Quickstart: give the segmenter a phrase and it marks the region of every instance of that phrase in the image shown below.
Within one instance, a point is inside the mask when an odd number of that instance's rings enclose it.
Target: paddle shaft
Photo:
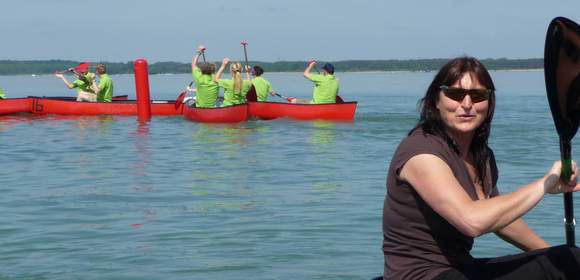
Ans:
[[[248,62],[247,49],[247,42],[244,41],[240,44],[242,44],[244,50],[245,62],[246,67],[244,67],[246,71],[247,74],[248,70],[247,68],[249,64]]]
[[[566,244],[570,246],[575,246],[575,223],[573,207],[573,198],[572,193],[564,193],[564,202],[565,224],[566,240]],[[564,181],[569,181],[572,171],[571,156],[571,141],[564,139],[560,139],[561,161],[562,162],[561,179]]]
[[[245,62],[246,66],[249,65],[248,62],[247,51],[246,44],[243,44],[244,53],[245,57]]]
[[[205,52],[206,51],[201,51],[202,58],[204,63],[206,63]]]
[[[292,98],[281,95],[275,92],[273,94],[281,98],[286,100],[286,101],[290,102],[290,101]]]

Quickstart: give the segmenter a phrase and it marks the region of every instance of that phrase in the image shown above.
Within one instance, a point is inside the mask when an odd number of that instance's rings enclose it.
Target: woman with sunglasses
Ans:
[[[385,258],[384,274],[386,279],[527,279],[571,279],[580,275],[579,261],[580,257],[579,249],[565,246],[552,247],[528,227],[521,217],[536,205],[546,193],[554,194],[580,190],[580,185],[576,183],[577,166],[573,164],[573,175],[569,184],[559,180],[561,165],[556,161],[545,175],[513,192],[500,195],[497,186],[498,172],[493,152],[487,144],[495,105],[495,88],[489,73],[480,61],[471,57],[461,57],[452,60],[442,67],[428,88],[425,96],[421,101],[420,120],[398,147],[391,161],[387,177],[387,192],[383,212],[383,250]],[[526,252],[518,255],[486,259],[476,259],[469,254],[475,237],[491,232]]]

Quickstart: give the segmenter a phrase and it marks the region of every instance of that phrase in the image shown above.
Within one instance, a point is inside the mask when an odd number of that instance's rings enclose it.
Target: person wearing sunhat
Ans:
[[[95,102],[97,98],[97,95],[91,87],[92,83],[94,83],[95,77],[94,73],[90,73],[89,70],[90,62],[84,62],[73,68],[69,68],[68,71],[73,72],[77,79],[71,83],[66,79],[62,73],[55,73],[54,75],[62,80],[69,89],[77,88],[77,101],[82,101]]]
[[[314,88],[312,100],[294,99],[290,101],[293,103],[299,103],[322,104],[336,103],[336,98],[338,93],[339,87],[339,82],[334,76],[334,67],[331,63],[327,63],[322,66],[323,74],[311,74],[311,70],[316,66],[316,60],[310,60],[308,65],[303,74],[305,78],[306,78],[313,82],[315,86]]]

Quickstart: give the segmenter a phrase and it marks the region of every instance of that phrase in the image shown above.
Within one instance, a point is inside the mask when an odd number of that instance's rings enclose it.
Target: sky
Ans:
[[[391,59],[449,58],[468,54],[479,58],[543,58],[545,33],[549,23],[554,17],[563,16],[580,23],[580,0],[352,0],[236,0],[166,0],[162,1],[142,0],[114,0],[86,1],[54,0],[4,0],[0,9],[0,59],[23,60],[57,59],[118,62],[128,62],[142,57],[151,62],[168,61],[189,62],[198,45],[203,44],[207,47],[206,55],[209,60],[220,60],[225,57],[240,61],[244,56],[241,40],[247,41],[248,60],[265,61],[286,61],[315,59],[323,61]]]

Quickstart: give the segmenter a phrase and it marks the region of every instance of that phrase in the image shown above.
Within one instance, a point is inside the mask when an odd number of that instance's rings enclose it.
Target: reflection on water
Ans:
[[[313,188],[320,191],[329,192],[333,192],[342,186],[341,180],[337,177],[338,173],[333,167],[344,160],[345,151],[339,150],[339,149],[336,143],[337,133],[337,123],[319,120],[310,123],[312,130],[311,136],[308,143],[311,144],[313,151],[313,157],[316,171],[313,175],[317,177],[314,179]]]
[[[312,137],[309,142],[317,147],[324,148],[328,148],[333,146],[333,143],[336,137],[336,124],[332,122],[319,120],[311,122],[313,129]]]

